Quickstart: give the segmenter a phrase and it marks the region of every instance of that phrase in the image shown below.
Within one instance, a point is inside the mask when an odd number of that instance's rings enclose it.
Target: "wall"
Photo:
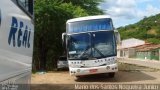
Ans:
[[[137,51],[136,54],[136,58],[145,59],[149,59],[150,61],[151,57],[151,52],[149,51]]]
[[[128,56],[129,58],[133,58],[137,55],[136,54],[135,48],[128,48]]]
[[[156,50],[152,50],[151,53],[151,60],[159,60],[159,49],[154,49]]]

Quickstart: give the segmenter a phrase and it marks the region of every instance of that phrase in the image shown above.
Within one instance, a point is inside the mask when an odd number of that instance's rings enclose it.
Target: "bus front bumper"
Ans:
[[[70,68],[70,75],[73,76],[79,76],[88,75],[95,74],[106,73],[117,72],[118,70],[118,65],[116,64],[110,64],[112,65],[102,66],[95,67],[83,68],[74,68],[70,67],[69,70]]]

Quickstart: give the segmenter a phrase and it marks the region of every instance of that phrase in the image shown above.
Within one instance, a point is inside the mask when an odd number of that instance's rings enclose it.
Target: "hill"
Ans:
[[[134,24],[132,24],[122,27],[117,28],[117,31],[118,29],[121,35],[122,40],[125,39],[132,38],[136,38],[144,40],[147,42],[156,44],[160,44],[160,14],[158,14],[154,16],[146,17],[138,22]]]

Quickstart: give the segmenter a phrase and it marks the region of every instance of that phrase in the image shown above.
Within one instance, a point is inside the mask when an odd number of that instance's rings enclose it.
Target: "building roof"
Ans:
[[[119,48],[121,49],[125,49],[123,50],[130,48],[135,48],[137,52],[138,51],[143,52],[144,51],[148,51],[160,48],[160,44],[156,44],[146,43],[145,44],[131,47],[123,48]]]
[[[148,51],[153,50],[159,48],[160,48],[160,44],[150,44],[149,43],[135,47],[137,51]]]
[[[138,39],[135,38],[132,38],[123,40],[122,39],[121,46],[119,49],[131,48],[134,47],[142,45],[146,44],[145,43],[145,41]]]
[[[67,23],[76,22],[77,21],[86,20],[99,19],[110,18],[110,16],[108,15],[96,15],[98,16],[93,16],[81,17],[68,20]]]

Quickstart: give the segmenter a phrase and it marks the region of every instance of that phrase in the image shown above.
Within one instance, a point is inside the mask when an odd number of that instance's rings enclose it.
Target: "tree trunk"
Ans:
[[[42,36],[39,42],[40,47],[39,45],[40,49],[40,71],[45,71],[46,69],[46,52],[47,54],[45,44],[43,37]]]

